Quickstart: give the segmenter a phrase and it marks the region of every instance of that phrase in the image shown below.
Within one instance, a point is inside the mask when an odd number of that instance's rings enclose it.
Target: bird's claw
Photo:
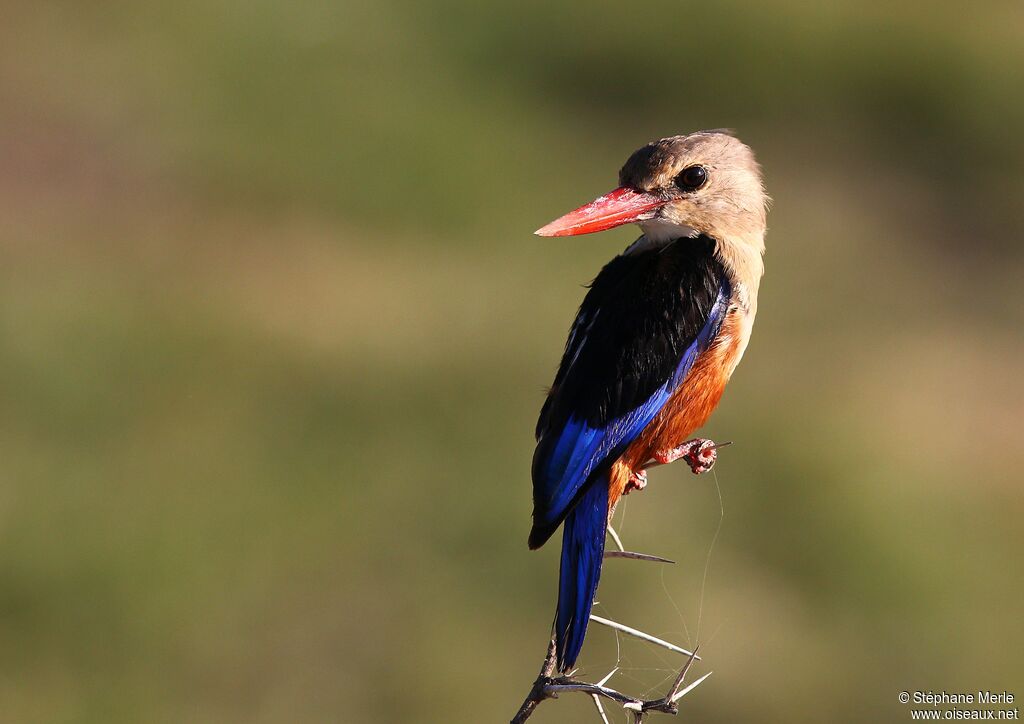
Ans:
[[[640,491],[646,487],[648,481],[646,469],[632,472],[623,491],[623,495],[627,495],[634,490]]]
[[[713,467],[717,459],[717,450],[718,446],[712,440],[697,438],[672,449],[655,453],[654,458],[658,464],[667,464],[682,459],[688,464],[694,474],[700,474],[710,471]]]

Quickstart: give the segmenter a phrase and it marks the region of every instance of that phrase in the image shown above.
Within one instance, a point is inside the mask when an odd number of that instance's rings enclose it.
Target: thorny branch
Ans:
[[[634,714],[634,721],[640,723],[649,712],[678,714],[678,701],[704,681],[712,672],[707,673],[687,686],[683,686],[685,677],[694,661],[698,659],[696,651],[691,654],[679,672],[670,688],[663,697],[645,700],[626,695],[605,685],[617,669],[611,672],[597,684],[577,681],[570,676],[553,677],[556,659],[556,643],[552,637],[543,666],[528,695],[516,715],[511,719],[511,724],[521,724],[529,718],[540,703],[549,698],[557,698],[561,693],[581,692],[591,696],[603,721],[608,721],[600,702],[601,698],[613,701]]]
[[[711,671],[684,687],[685,677],[694,661],[700,660],[696,648],[691,652],[638,630],[592,614],[591,621],[613,628],[624,633],[688,656],[686,663],[682,666],[671,687],[663,697],[647,700],[629,696],[606,686],[611,677],[618,671],[617,667],[597,683],[578,682],[571,675],[554,677],[557,658],[557,646],[554,636],[550,641],[545,659],[528,695],[510,724],[523,724],[544,700],[557,698],[559,694],[577,692],[590,695],[603,722],[608,724],[608,720],[601,702],[602,698],[615,702],[634,714],[634,724],[640,724],[649,712],[658,712],[672,714],[678,713],[678,701],[710,676]],[[609,532],[619,550],[605,553],[606,557],[616,557],[672,563],[668,559],[625,551],[620,539],[610,525]]]

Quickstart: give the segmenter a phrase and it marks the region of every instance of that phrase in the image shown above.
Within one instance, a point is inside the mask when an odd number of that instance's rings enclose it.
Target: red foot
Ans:
[[[630,478],[627,482],[622,495],[626,495],[635,490],[640,491],[646,487],[648,481],[647,477],[647,473],[644,469],[639,471],[632,472]]]
[[[695,475],[707,472],[712,469],[717,459],[717,445],[711,440],[696,438],[670,450],[656,452],[654,456],[655,461],[660,464],[667,464],[682,459],[686,461]]]

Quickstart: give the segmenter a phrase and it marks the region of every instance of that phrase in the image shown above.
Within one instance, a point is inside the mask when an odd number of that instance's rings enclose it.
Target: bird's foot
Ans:
[[[623,491],[623,495],[626,495],[635,490],[639,491],[644,489],[648,482],[646,470],[632,471]]]
[[[659,451],[654,454],[654,459],[657,464],[667,464],[682,459],[686,461],[695,475],[711,471],[717,459],[717,449],[730,443],[716,444],[711,440],[699,438],[686,442],[679,446],[665,451]]]

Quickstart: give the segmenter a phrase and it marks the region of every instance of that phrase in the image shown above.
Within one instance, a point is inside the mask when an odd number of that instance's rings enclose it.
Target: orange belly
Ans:
[[[733,310],[728,314],[716,339],[710,348],[698,357],[689,373],[655,418],[612,466],[610,473],[609,503],[611,509],[622,493],[634,470],[639,470],[643,464],[652,459],[656,451],[671,449],[688,440],[691,434],[704,425],[719,402],[741,346],[742,326],[738,311]]]

